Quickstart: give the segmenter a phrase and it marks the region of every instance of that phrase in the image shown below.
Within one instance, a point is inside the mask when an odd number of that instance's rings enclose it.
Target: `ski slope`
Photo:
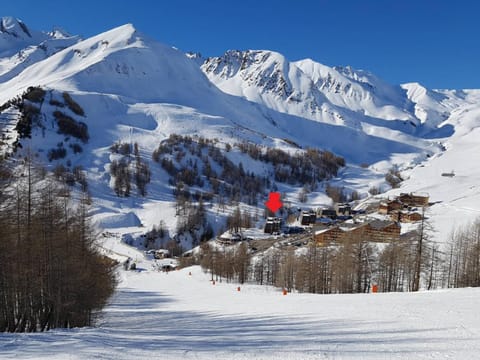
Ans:
[[[210,283],[208,274],[203,273],[198,266],[168,273],[162,273],[151,270],[151,261],[139,262],[140,271],[121,272],[121,283],[117,293],[106,310],[97,328],[58,330],[34,334],[3,334],[0,338],[0,359],[213,359],[475,359],[480,350],[480,314],[477,307],[480,289],[464,289],[409,293],[395,293],[340,295],[289,294],[284,297],[278,289],[253,285],[244,285],[237,291],[238,284]]]
[[[151,161],[151,152],[172,133],[218,138],[222,144],[249,141],[266,146],[289,149],[291,143],[327,149],[345,157],[348,165],[331,183],[365,195],[370,187],[384,185],[383,175],[394,164],[399,165],[406,179],[400,188],[381,196],[385,197],[400,192],[428,192],[434,205],[426,212],[436,230],[433,240],[444,244],[454,226],[462,225],[480,215],[478,122],[480,90],[432,90],[415,83],[391,86],[367,72],[345,68],[331,68],[309,60],[290,62],[280,54],[269,51],[227,52],[222,58],[212,58],[200,68],[197,60],[188,58],[180,51],[152,40],[128,24],[84,40],[58,33],[49,35],[30,31],[34,37],[11,36],[25,31],[20,23],[12,18],[2,18],[5,31],[0,35],[0,99],[2,104],[32,86],[44,86],[54,98],[60,99],[62,91],[68,91],[85,110],[91,138],[82,153],[65,159],[86,169],[94,204],[93,215],[96,226],[114,234],[102,240],[102,252],[121,261],[131,256],[142,271],[128,272],[121,270],[119,288],[96,328],[57,330],[39,334],[0,334],[0,359],[393,359],[473,359],[480,351],[480,316],[477,306],[480,288],[409,293],[341,295],[283,294],[277,289],[250,285],[243,285],[219,283],[212,285],[208,276],[197,267],[165,274],[153,270],[152,264],[142,253],[120,241],[122,234],[137,236],[163,220],[172,232],[176,225],[172,193],[166,173]],[[111,189],[108,168],[112,158],[109,148],[115,141],[138,142],[142,158],[151,164],[152,178],[147,197],[117,198]],[[48,126],[44,132],[37,128],[24,145],[39,152],[39,160],[64,137]],[[259,166],[234,149],[228,156],[250,169]],[[310,196],[308,206],[326,205],[330,200],[320,191]],[[225,214],[208,213],[216,230],[223,226]],[[296,206],[296,189],[279,187]],[[56,108],[45,101],[41,111],[50,115]],[[442,173],[455,171],[455,177],[441,177]],[[48,164],[52,168],[64,160]]]

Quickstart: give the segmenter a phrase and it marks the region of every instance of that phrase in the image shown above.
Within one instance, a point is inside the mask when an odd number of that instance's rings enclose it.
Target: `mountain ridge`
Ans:
[[[387,187],[383,176],[393,165],[408,173],[433,159],[440,159],[453,140],[478,126],[469,114],[475,114],[480,91],[431,90],[417,84],[390,85],[368,72],[347,67],[329,67],[308,59],[292,62],[280,53],[266,50],[227,51],[223,56],[205,59],[159,43],[138,31],[132,24],[127,24],[83,40],[62,32],[50,34],[37,45],[29,45],[31,53],[42,55],[25,57],[28,61],[16,63],[11,55],[25,50],[23,44],[10,47],[10,53],[0,58],[0,63],[6,71],[0,74],[0,102],[4,103],[18,96],[32,86],[39,86],[46,91],[45,101],[40,104],[41,127],[34,131],[31,139],[21,140],[40,152],[38,156],[51,168],[69,162],[72,166],[82,166],[87,172],[93,195],[102,204],[103,212],[98,210],[97,219],[118,216],[131,219],[132,211],[147,226],[153,226],[151,217],[142,210],[163,202],[172,205],[171,187],[165,184],[166,174],[149,159],[153,151],[171,135],[198,136],[219,141],[220,147],[231,160],[248,168],[250,164],[266,177],[271,170],[261,168],[236,149],[227,153],[228,145],[247,142],[292,153],[304,151],[310,147],[331,151],[345,158],[348,164],[332,182],[368,197],[370,187]],[[118,199],[105,194],[112,191],[113,178],[109,170],[116,157],[107,149],[116,142],[139,143],[142,160],[152,166],[152,198]],[[67,159],[48,160],[47,153],[61,143],[75,145],[66,136],[57,133],[55,113],[62,110],[59,101],[66,93],[85,110],[85,115],[65,114],[88,126],[90,137],[81,154],[66,149]],[[322,188],[316,188],[310,196],[309,206],[327,205],[328,201]],[[291,202],[297,195],[299,188],[288,186],[284,189]],[[11,124],[2,126],[2,132],[14,136]],[[23,28],[10,20],[5,22],[18,31]]]

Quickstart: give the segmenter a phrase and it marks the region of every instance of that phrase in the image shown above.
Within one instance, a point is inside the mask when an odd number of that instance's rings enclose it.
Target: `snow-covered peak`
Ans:
[[[293,92],[292,86],[287,76],[290,70],[290,64],[283,55],[272,51],[260,50],[248,50],[244,51],[234,50],[229,50],[223,55],[219,57],[208,58],[203,65],[202,68],[207,75],[211,75],[211,79],[216,77],[222,80],[227,80],[232,79],[236,82],[242,82],[248,87],[256,87],[263,93],[270,93],[283,99],[288,98]],[[221,89],[225,91],[237,95],[244,95],[242,89],[235,87]]]
[[[305,74],[311,78],[314,83],[318,83],[318,82],[332,74],[332,72],[335,72],[337,76],[341,76],[332,68],[315,61],[309,58],[305,59],[294,62],[294,64],[300,68]]]
[[[26,25],[20,20],[13,17],[2,17],[0,21],[0,32],[3,34],[8,34],[14,37],[23,39],[32,37],[30,31]]]
[[[415,116],[424,124],[428,127],[433,128],[439,127],[444,121],[448,119],[452,111],[466,101],[456,96],[454,92],[431,90],[416,82],[400,85],[406,92],[408,98],[414,105]]]
[[[20,20],[13,17],[2,17],[0,20],[0,58],[13,55],[20,50],[31,45],[36,45],[49,38],[47,34],[31,30]]]
[[[404,93],[401,88],[397,85],[393,85],[386,82],[377,76],[370,72],[365,70],[361,70],[355,69],[350,66],[342,67],[334,67],[334,69],[346,77],[358,83],[367,88],[377,96],[387,100],[388,101],[394,101],[400,97],[404,97]]]
[[[379,81],[379,79],[371,73],[367,71],[363,70],[358,70],[354,69],[350,66],[335,66],[334,69],[338,72],[347,77],[353,80],[365,84],[369,84],[373,88],[375,83]]]
[[[377,117],[388,120],[412,120],[408,113],[409,103],[405,96],[404,92],[399,86],[395,86],[388,84],[369,72],[362,70],[356,70],[349,66],[345,67],[330,67],[314,61],[310,59],[305,59],[293,63],[300,68],[305,74],[311,78],[317,88],[334,104],[340,107],[346,108],[355,112],[361,112],[368,116]]]
[[[201,66],[205,60],[200,52],[186,52],[185,54],[188,58],[192,60],[199,66]]]
[[[63,39],[72,37],[72,35],[65,30],[61,28],[57,27],[54,27],[54,28],[49,34],[52,38],[57,39]]]
[[[69,35],[65,32],[59,31],[54,31],[49,33],[32,30],[25,25],[21,20],[11,17],[4,17],[0,19],[0,81],[3,82],[10,80],[21,72],[26,68],[79,41],[79,37]]]
[[[346,68],[332,68],[308,59],[295,62],[291,62],[279,53],[262,50],[253,50],[239,51],[228,51],[222,56],[207,59],[201,67],[212,82],[222,90],[230,94],[244,97],[251,101],[263,104],[275,110],[319,121],[340,125],[348,124],[354,126],[358,126],[359,114],[384,120],[396,120],[418,122],[408,109],[412,107],[405,95],[405,91],[399,87],[386,84],[369,73]]]
[[[141,36],[136,29],[130,22],[107,31],[86,39],[77,45],[79,46],[75,47],[79,49],[83,48],[85,49],[93,46],[92,51],[97,49],[94,45],[99,43],[97,42],[102,41],[111,49],[114,48],[123,48],[136,42],[141,40]]]
[[[74,44],[30,66],[14,79],[1,85],[0,88],[13,92],[23,92],[28,86],[41,85],[69,91],[83,91],[117,95],[132,99],[151,102],[160,100],[191,105],[196,105],[202,102],[203,94],[208,93],[212,87],[198,66],[181,51],[155,41],[137,31],[132,24],[126,24]]]
[[[417,82],[413,82],[411,83],[406,83],[401,85],[403,89],[405,89],[407,93],[407,95],[412,101],[417,102],[422,98],[433,94],[434,93],[421,84]],[[440,97],[437,101],[441,101],[444,97]]]

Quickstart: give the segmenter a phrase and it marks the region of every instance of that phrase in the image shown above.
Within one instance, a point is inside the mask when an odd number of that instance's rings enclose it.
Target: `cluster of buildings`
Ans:
[[[301,211],[297,219],[302,226],[312,226],[320,223],[325,224],[331,224],[351,219],[354,212],[349,204],[336,204],[334,208],[311,210],[307,210]],[[277,217],[268,217],[265,224],[264,233],[274,234],[276,233],[280,233],[282,225],[282,219]]]
[[[359,223],[340,223],[333,226],[316,226],[314,232],[314,238],[316,243],[321,245],[338,242],[343,242],[352,239],[361,239],[370,242],[392,242],[400,240],[401,227],[400,223],[405,222],[414,222],[422,220],[423,216],[423,210],[419,213],[419,208],[423,209],[429,206],[429,196],[426,194],[402,193],[393,199],[388,199],[380,203],[378,209],[378,214],[388,215],[391,219],[383,220],[375,219],[366,221]],[[352,210],[340,203],[337,207],[337,213],[351,214]]]
[[[361,238],[370,242],[392,242],[400,240],[401,227],[400,223],[413,222],[421,221],[423,217],[423,209],[429,205],[429,194],[402,193],[392,199],[387,199],[379,203],[377,210],[378,214],[386,215],[385,219],[372,219],[359,222],[358,219],[353,221],[345,221],[352,219],[356,215],[365,213],[360,211],[356,211],[352,209],[351,205],[343,203],[336,204],[333,208],[321,209],[316,210],[300,211],[297,221],[303,226],[308,226],[313,228],[313,240],[319,245],[342,242],[352,239],[357,239]],[[280,233],[282,226],[282,221],[280,218],[272,217],[267,219],[264,229],[264,233],[274,234]]]
[[[340,243],[355,239],[361,239],[370,242],[389,242],[396,241],[400,239],[401,226],[396,221],[382,220],[373,220],[365,222],[348,224],[346,223],[327,227],[321,226],[314,228],[314,240],[319,245],[327,245],[333,243]]]
[[[353,210],[352,209],[351,205],[346,203],[338,203],[332,208],[327,208],[319,209],[316,211],[312,210],[308,211],[303,211],[300,216],[300,223],[305,226],[312,225],[319,223],[328,224],[334,222],[341,222],[347,220],[352,219],[353,216],[361,212]]]
[[[402,193],[393,199],[388,199],[380,203],[378,210],[379,214],[389,215],[393,221],[402,222],[413,222],[420,221],[424,215],[417,209],[429,206],[429,196],[427,195],[408,193]]]

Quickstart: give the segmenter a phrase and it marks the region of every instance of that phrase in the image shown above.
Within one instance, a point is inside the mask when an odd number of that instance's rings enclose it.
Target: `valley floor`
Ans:
[[[0,359],[7,359],[264,359],[473,359],[480,353],[480,313],[478,309],[479,288],[410,293],[338,295],[289,294],[285,296],[277,289],[252,285],[241,286],[239,292],[236,284],[217,283],[212,285],[208,274],[204,274],[198,266],[168,273],[161,273],[148,269],[150,262],[140,263],[140,271],[121,272],[121,283],[97,328],[62,330],[33,334],[0,334]]]

